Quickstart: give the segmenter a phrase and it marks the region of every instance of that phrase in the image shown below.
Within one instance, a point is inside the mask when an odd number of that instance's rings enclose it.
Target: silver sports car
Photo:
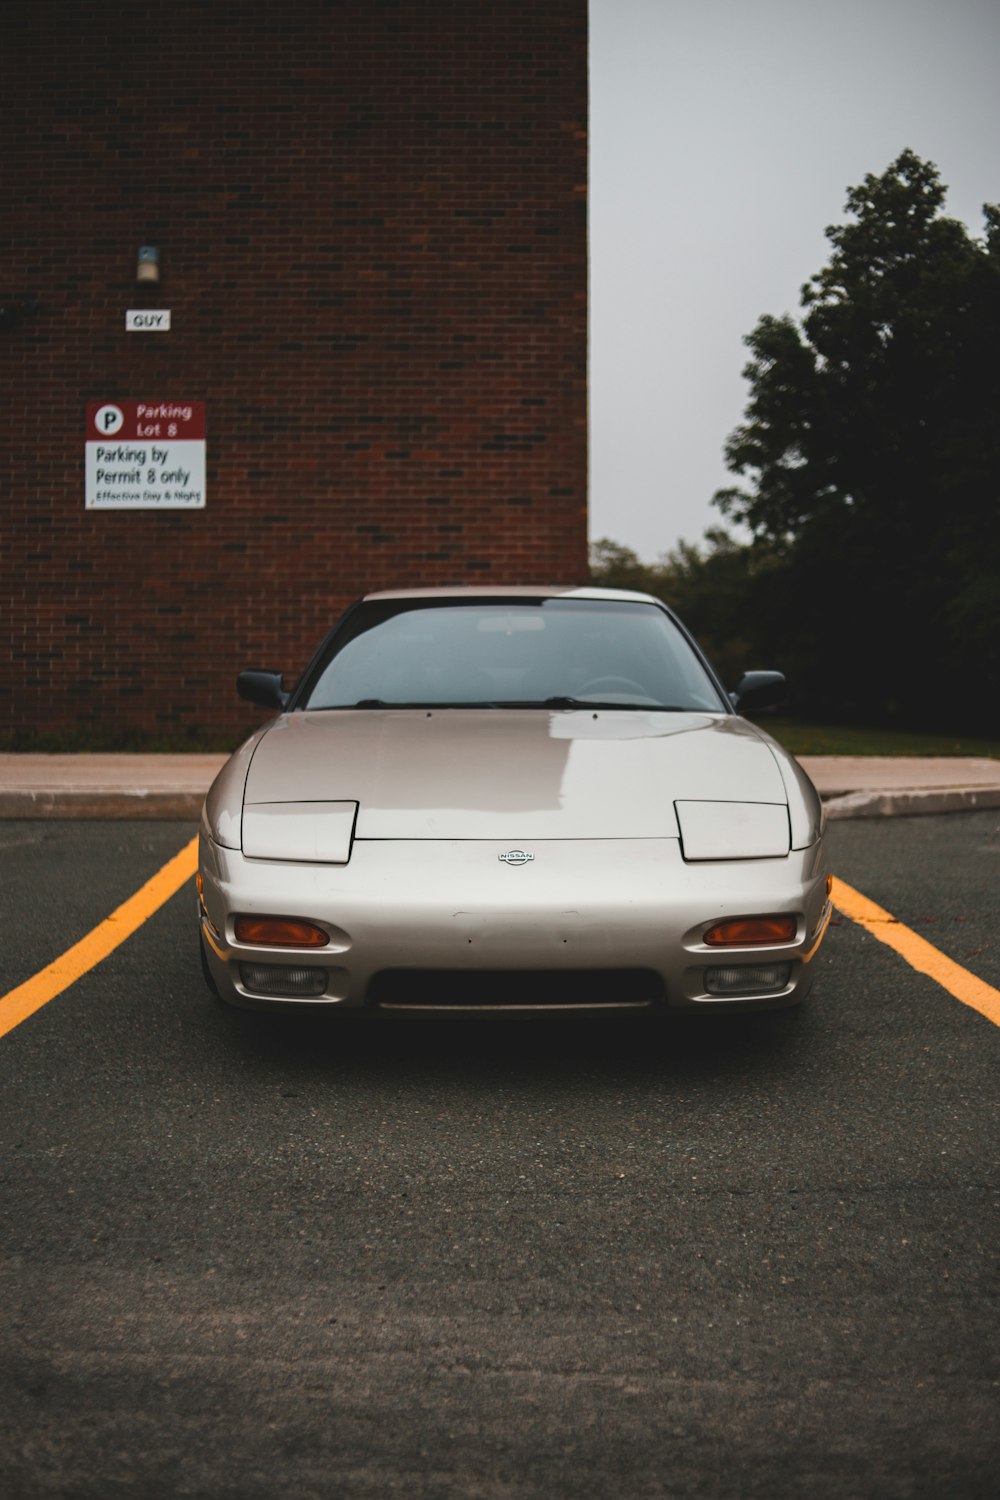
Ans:
[[[233,754],[210,789],[202,813],[198,880],[203,968],[209,984],[230,1004],[255,1008],[292,1004],[382,1012],[761,1009],[793,1005],[807,992],[830,913],[821,803],[795,759],[740,713],[776,701],[781,674],[749,672],[729,695],[683,626],[660,602],[645,594],[593,588],[453,588],[373,593],[349,608],[332,630],[291,693],[276,672],[243,672],[237,685],[243,697],[280,712]]]

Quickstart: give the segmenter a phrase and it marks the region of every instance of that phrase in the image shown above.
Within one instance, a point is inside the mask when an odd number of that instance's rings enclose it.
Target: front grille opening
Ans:
[[[662,977],[653,970],[616,968],[597,970],[472,970],[394,969],[378,972],[369,983],[368,1000],[371,1005],[456,1008],[520,1008],[562,1006],[646,1007],[665,1000]]]

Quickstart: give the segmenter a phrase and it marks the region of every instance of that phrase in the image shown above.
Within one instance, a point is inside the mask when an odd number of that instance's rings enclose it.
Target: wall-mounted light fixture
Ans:
[[[136,281],[140,283],[156,283],[160,280],[159,263],[159,249],[155,246],[146,245],[140,247],[138,251],[136,270]]]

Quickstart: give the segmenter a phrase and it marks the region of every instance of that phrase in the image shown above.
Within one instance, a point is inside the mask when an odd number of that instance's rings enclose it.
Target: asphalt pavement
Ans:
[[[198,816],[207,788],[227,758],[225,754],[26,754],[0,753],[0,818],[117,819],[184,819]],[[823,797],[830,819],[942,813],[1000,807],[1000,759],[965,757],[800,756],[799,761]]]
[[[28,1500],[521,1500],[994,1500],[1000,1468],[996,1107],[1000,1030],[851,920],[833,919],[814,991],[799,1014],[699,1019],[705,1025],[585,1024],[581,1020],[390,1022],[232,1013],[207,994],[199,972],[193,894],[187,885],[102,963],[5,1037],[0,1048],[0,1495]],[[118,905],[192,837],[194,823],[24,820],[0,823],[0,990],[24,980]],[[983,810],[962,816],[841,821],[829,830],[837,873],[991,985],[1000,985],[996,884],[1000,815]]]

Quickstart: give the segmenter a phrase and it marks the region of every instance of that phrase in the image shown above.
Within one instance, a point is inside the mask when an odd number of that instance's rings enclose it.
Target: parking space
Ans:
[[[846,919],[829,932],[816,991],[800,1014],[696,1026],[454,1021],[358,1024],[229,1013],[202,991],[188,884],[105,960],[0,1041],[3,1101],[3,1366],[10,1398],[0,1412],[0,1477],[8,1494],[379,1495],[992,1496],[998,1453],[995,1252],[1000,1191],[994,1162],[999,1030]],[[998,978],[992,876],[1000,844],[996,813],[837,825],[831,830],[837,872],[991,984]],[[189,841],[191,824],[2,824],[11,895],[0,990],[7,991],[102,919]]]

